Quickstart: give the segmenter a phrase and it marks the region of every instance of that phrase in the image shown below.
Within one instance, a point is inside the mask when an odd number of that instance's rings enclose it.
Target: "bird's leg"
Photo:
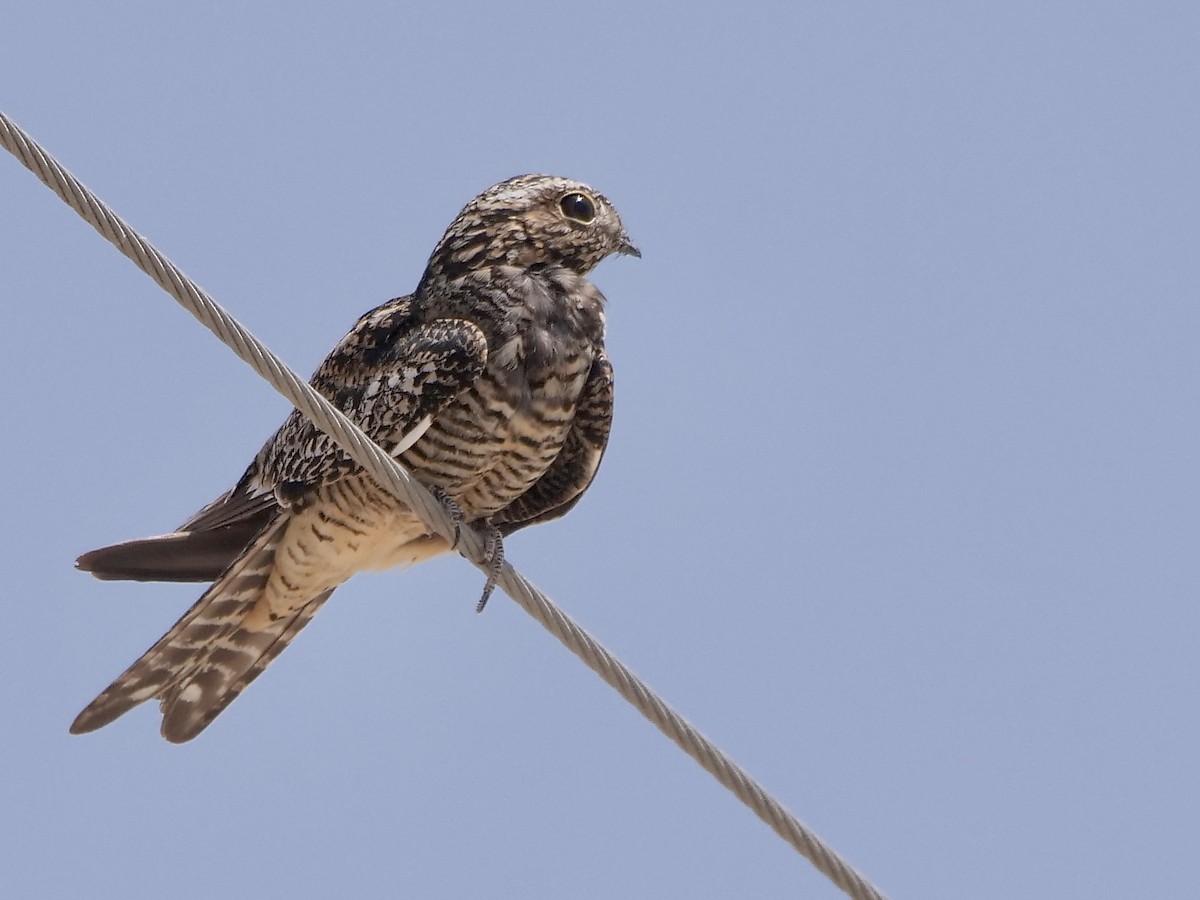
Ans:
[[[452,550],[457,549],[461,536],[461,528],[465,520],[465,514],[457,502],[442,487],[435,485],[427,485],[427,489],[442,506],[454,525],[453,540],[451,546]]]
[[[484,532],[485,544],[485,557],[489,564],[490,570],[482,595],[476,607],[476,612],[481,613],[486,605],[495,587],[504,563],[504,549],[501,531],[488,519],[483,520],[481,524]]]
[[[504,560],[504,551],[501,531],[488,519],[477,521],[485,541],[485,559],[489,564],[490,570],[480,599],[476,608],[477,613],[482,612],[495,588]],[[432,485],[427,488],[446,511],[454,525],[454,536],[451,549],[457,549],[461,536],[461,530],[465,522],[465,514],[457,502],[440,486]]]

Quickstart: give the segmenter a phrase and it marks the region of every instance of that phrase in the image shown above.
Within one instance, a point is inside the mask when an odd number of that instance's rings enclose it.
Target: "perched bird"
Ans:
[[[562,516],[578,501],[597,471],[610,431],[614,375],[604,347],[604,297],[584,276],[611,253],[639,256],[609,199],[581,182],[544,175],[522,175],[490,187],[465,206],[436,246],[415,292],[367,312],[317,369],[311,383],[439,497],[459,522],[480,522],[498,538],[524,526]],[[147,699],[160,700],[163,736],[174,743],[193,739],[287,646],[341,583],[357,572],[411,564],[451,549],[299,412],[294,410],[233,487],[170,534],[104,547],[80,556],[76,566],[102,579],[214,582],[167,633],[81,712],[70,729],[75,734],[98,729]]]

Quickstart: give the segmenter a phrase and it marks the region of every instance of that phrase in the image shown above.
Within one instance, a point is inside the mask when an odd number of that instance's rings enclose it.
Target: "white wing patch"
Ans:
[[[432,424],[432,416],[425,416],[413,429],[403,436],[403,437],[391,451],[391,455],[397,458],[410,448],[422,437]]]

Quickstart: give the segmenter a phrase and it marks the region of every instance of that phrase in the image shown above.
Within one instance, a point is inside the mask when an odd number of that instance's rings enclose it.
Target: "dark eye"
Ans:
[[[594,220],[596,213],[593,201],[583,194],[576,192],[565,195],[560,202],[560,209],[566,217],[585,224],[589,223]]]

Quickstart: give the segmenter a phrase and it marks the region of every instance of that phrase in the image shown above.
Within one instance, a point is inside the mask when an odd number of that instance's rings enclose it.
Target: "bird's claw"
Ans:
[[[465,514],[457,502],[441,487],[435,485],[428,488],[430,492],[446,512],[453,524],[453,539],[451,545],[452,550],[457,548],[461,538],[461,529],[465,519]]]
[[[476,608],[476,613],[481,613],[485,607],[496,585],[504,563],[504,551],[502,535],[499,529],[488,519],[483,522],[485,533],[485,557],[489,564],[490,571],[481,596]]]
[[[482,612],[495,588],[504,562],[504,551],[501,532],[488,518],[479,522],[484,535],[485,545],[484,556],[489,565],[489,573],[480,599],[476,607],[476,613]],[[462,529],[466,519],[464,512],[458,503],[442,488],[436,485],[428,487],[430,492],[446,511],[454,526],[453,540],[451,546],[452,551],[457,549],[460,542]]]

